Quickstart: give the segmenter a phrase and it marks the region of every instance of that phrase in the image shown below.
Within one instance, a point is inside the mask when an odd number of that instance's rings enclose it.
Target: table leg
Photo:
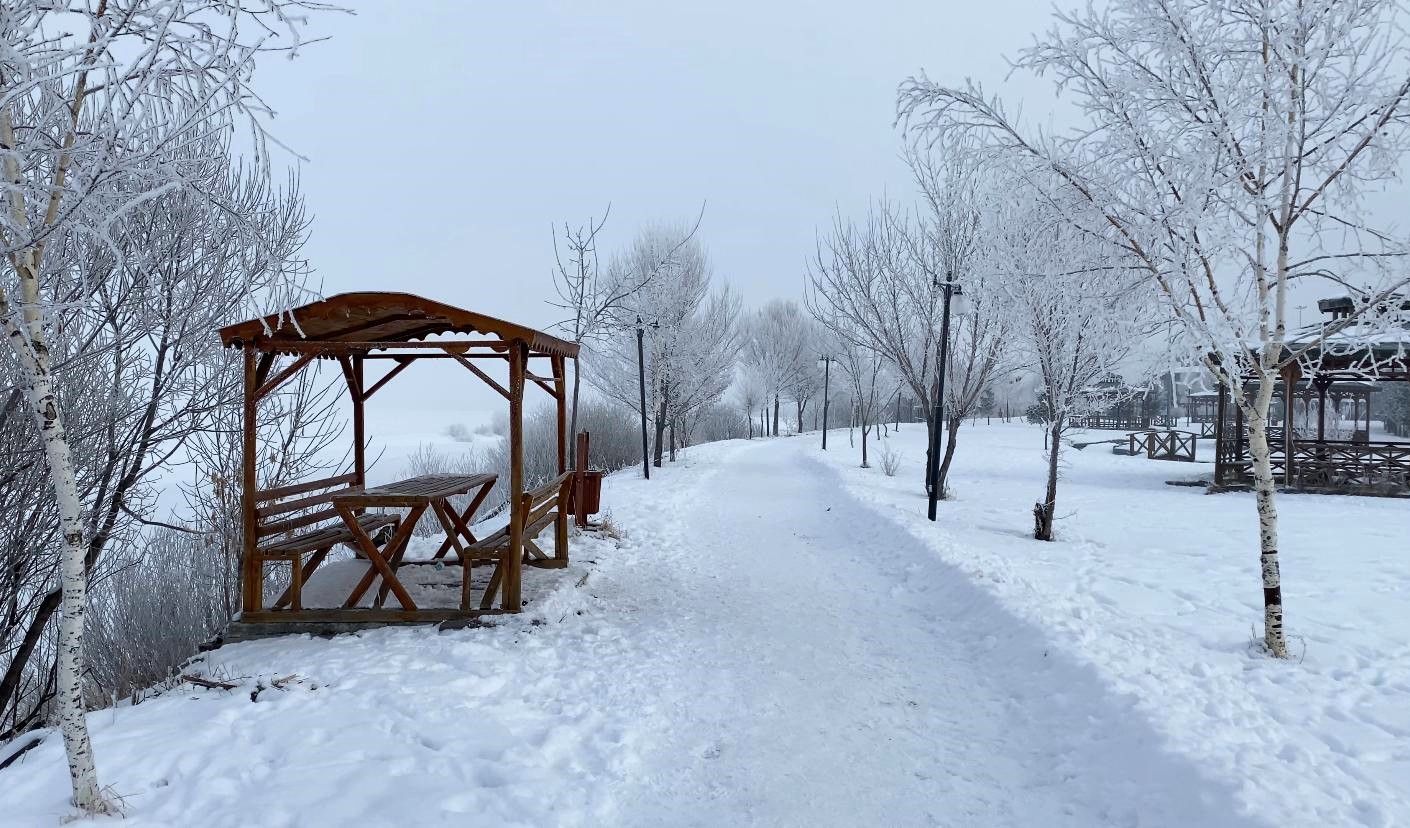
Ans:
[[[446,504],[446,511],[462,537],[466,538],[469,543],[473,543],[477,540],[469,528],[470,520],[491,491],[495,481],[483,484],[464,511],[457,515],[453,508]],[[450,550],[451,546],[449,539],[451,533],[448,528],[447,537],[433,557],[437,559],[441,558]]]
[[[383,550],[384,555],[393,571],[399,570],[409,544],[411,532],[407,532],[404,536],[400,533],[389,540]],[[390,583],[384,579],[380,585],[373,606],[380,609],[384,603],[389,590]],[[414,508],[408,516],[408,524],[412,527],[410,531],[414,532],[414,526],[426,507]]]
[[[434,501],[431,506],[446,533],[446,540],[442,547],[449,546],[454,549],[462,567],[462,578],[460,602],[460,611],[468,611],[470,590],[473,573],[473,562],[467,550],[461,544],[458,536],[460,531],[453,518],[454,510],[447,501]]]
[[[379,573],[405,610],[415,611],[416,606],[388,563],[377,549],[371,538],[358,523],[356,516],[350,508],[336,503],[336,509],[353,535],[358,547],[368,559],[371,565],[345,603],[344,608],[354,608]],[[425,506],[414,508],[386,546],[393,550],[408,540],[417,519],[424,510]]]

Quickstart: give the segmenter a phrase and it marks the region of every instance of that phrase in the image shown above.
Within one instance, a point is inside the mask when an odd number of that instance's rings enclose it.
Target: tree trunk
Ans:
[[[1249,444],[1252,461],[1255,499],[1259,522],[1260,555],[1265,615],[1265,644],[1272,655],[1285,659],[1288,655],[1284,629],[1278,551],[1278,525],[1275,501],[1275,484],[1267,435],[1267,415],[1273,385],[1272,381],[1262,381],[1252,412],[1248,412]]]
[[[773,433],[776,437],[779,429],[780,411],[780,399],[778,394],[776,393],[773,405],[773,419],[772,423]]]
[[[861,433],[862,437],[861,450],[862,459],[861,468],[870,468],[868,457],[868,438],[869,428],[864,422],[861,427]]]
[[[804,432],[804,412],[806,405],[806,403],[800,401],[796,403],[797,413],[797,430],[800,435]]]
[[[17,256],[23,327],[16,323],[13,310],[0,294],[0,317],[5,318],[4,329],[20,367],[25,384],[25,393],[42,442],[57,508],[62,544],[60,555],[61,614],[57,642],[57,702],[59,725],[68,759],[74,804],[86,813],[110,813],[114,810],[99,791],[92,747],[88,732],[82,689],[83,636],[86,604],[86,552],[82,507],[69,446],[51,379],[49,353],[40,311],[40,299],[34,251],[28,249]],[[8,114],[3,125],[8,136]]]
[[[98,787],[94,757],[87,727],[82,685],[83,638],[86,603],[85,545],[82,505],[75,478],[70,450],[49,374],[47,347],[35,334],[38,324],[30,326],[30,343],[15,342],[15,350],[26,375],[28,400],[41,436],[57,506],[63,542],[60,559],[61,600],[57,647],[57,668],[59,724],[69,762],[74,804],[87,813],[111,812]],[[7,332],[13,337],[24,336],[17,328]]]
[[[955,451],[957,433],[961,424],[960,419],[955,417],[948,417],[946,424],[946,442],[943,452],[939,469],[937,473],[939,499],[947,499],[949,495],[948,482],[948,473]]]
[[[664,396],[658,408],[654,424],[655,438],[653,457],[653,465],[658,468],[662,467],[663,447],[666,425],[666,403]]]
[[[1053,423],[1048,435],[1049,457],[1047,482],[1045,500],[1041,503],[1035,505],[1035,538],[1044,541],[1054,541],[1053,524],[1054,520],[1062,426],[1061,420]]]

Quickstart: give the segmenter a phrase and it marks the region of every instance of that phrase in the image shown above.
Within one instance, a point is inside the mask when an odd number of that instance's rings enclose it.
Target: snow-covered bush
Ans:
[[[881,466],[885,475],[889,477],[894,477],[897,473],[899,469],[901,461],[901,456],[900,452],[894,449],[889,441],[883,441],[880,453]]]

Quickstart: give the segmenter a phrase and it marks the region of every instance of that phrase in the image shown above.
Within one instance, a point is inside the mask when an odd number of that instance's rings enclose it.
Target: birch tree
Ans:
[[[6,204],[0,215],[0,324],[21,375],[27,406],[40,435],[63,540],[61,618],[58,636],[57,702],[76,806],[88,813],[108,813],[113,809],[100,792],[84,717],[81,673],[87,527],[53,372],[52,331],[58,313],[93,300],[91,286],[56,305],[47,286],[64,272],[48,252],[82,240],[107,245],[115,223],[136,206],[186,186],[189,166],[181,150],[203,137],[228,133],[239,119],[265,110],[247,85],[259,53],[297,47],[307,3],[262,0],[252,3],[177,0],[57,4],[40,0],[15,0],[0,6],[0,28],[6,48],[0,52],[0,172]],[[245,118],[259,144],[263,135],[258,118]]]
[[[1288,347],[1289,293],[1293,285],[1358,286],[1356,312],[1324,332],[1332,336],[1407,284],[1404,266],[1388,267],[1406,252],[1406,241],[1373,221],[1359,195],[1398,174],[1410,124],[1410,72],[1405,63],[1404,9],[1394,0],[1235,0],[1122,0],[1105,9],[1058,13],[1053,28],[1019,56],[1017,67],[1051,77],[1081,112],[1084,123],[1069,134],[1029,131],[977,85],[948,86],[920,76],[901,84],[898,112],[916,134],[929,140],[961,133],[977,136],[997,151],[1025,156],[1045,168],[1055,186],[1090,205],[1103,237],[1139,264],[1165,297],[1164,307],[1183,328],[1201,363],[1226,386],[1248,423],[1263,585],[1264,642],[1273,656],[1286,657],[1275,486],[1267,429],[1274,383],[1310,354],[1309,347]]]

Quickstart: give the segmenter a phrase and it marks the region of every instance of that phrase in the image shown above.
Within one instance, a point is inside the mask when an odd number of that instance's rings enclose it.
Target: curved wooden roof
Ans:
[[[394,292],[357,292],[340,294],[283,312],[226,326],[219,331],[223,345],[230,347],[251,343],[261,350],[277,350],[280,342],[343,344],[410,342],[437,335],[478,333],[504,341],[522,340],[535,352],[577,358],[579,345],[537,330],[458,308],[411,294]]]

